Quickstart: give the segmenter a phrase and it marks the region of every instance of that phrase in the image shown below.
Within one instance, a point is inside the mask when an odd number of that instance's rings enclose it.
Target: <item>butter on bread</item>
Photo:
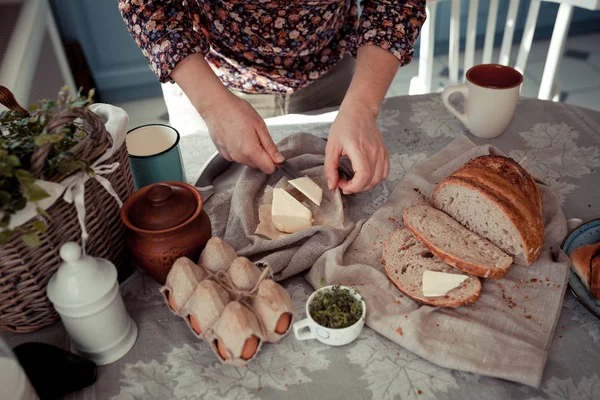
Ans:
[[[600,300],[600,242],[595,244],[585,245],[576,249],[570,254],[571,268],[580,278],[586,287],[591,291],[592,295],[595,299]]]

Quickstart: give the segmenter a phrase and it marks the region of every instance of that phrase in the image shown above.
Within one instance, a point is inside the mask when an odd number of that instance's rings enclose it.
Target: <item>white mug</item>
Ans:
[[[315,339],[324,344],[334,346],[342,346],[350,343],[356,339],[360,334],[364,326],[366,311],[366,306],[361,296],[353,289],[340,285],[339,288],[349,290],[352,295],[362,303],[362,314],[359,320],[349,327],[338,329],[327,328],[320,325],[314,321],[310,315],[309,306],[314,297],[318,292],[331,290],[334,286],[327,286],[319,289],[312,294],[309,298],[306,305],[306,318],[293,324],[293,328],[294,334],[297,340],[304,340]]]
[[[466,84],[453,85],[444,89],[442,93],[442,100],[447,109],[455,115],[467,128],[474,135],[481,138],[490,139],[500,136],[505,130],[512,119],[519,97],[523,77],[521,73],[511,67],[497,64],[481,64],[468,69],[466,76]],[[465,113],[459,113],[449,102],[450,95],[457,92],[465,97]]]

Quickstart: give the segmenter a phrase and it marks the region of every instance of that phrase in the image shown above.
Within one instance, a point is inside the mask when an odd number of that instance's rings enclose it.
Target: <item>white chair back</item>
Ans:
[[[489,0],[489,7],[482,60],[475,60],[475,55],[477,31],[477,20],[479,5],[479,0],[462,0],[469,2],[466,38],[463,63],[463,73],[460,77],[460,26],[461,22],[460,17],[461,0],[455,0],[451,0],[450,30],[448,60],[449,84],[458,83],[464,81],[466,71],[477,63],[496,63],[504,65],[509,65],[520,0],[507,0],[509,4],[499,56],[497,60],[493,60],[494,41],[498,19],[499,0]],[[427,0],[427,19],[421,31],[420,40],[419,75],[412,79],[409,90],[409,94],[420,94],[432,92],[433,71],[436,9],[439,2],[445,0]],[[524,74],[529,55],[537,22],[540,6],[540,0],[531,0],[528,12],[524,32],[514,68]]]

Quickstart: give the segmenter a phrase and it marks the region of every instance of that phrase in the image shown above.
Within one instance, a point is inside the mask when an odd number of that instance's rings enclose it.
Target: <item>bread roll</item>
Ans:
[[[597,244],[585,245],[576,249],[570,254],[571,266],[573,270],[580,278],[595,299],[600,300],[600,242],[596,243]]]

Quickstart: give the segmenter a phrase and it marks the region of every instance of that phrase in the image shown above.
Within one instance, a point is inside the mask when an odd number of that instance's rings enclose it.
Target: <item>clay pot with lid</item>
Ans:
[[[193,186],[179,182],[165,182],[147,186],[133,193],[125,202],[121,210],[121,218],[127,229],[126,242],[135,263],[158,282],[164,284],[171,267],[178,258],[183,257],[196,261],[212,234],[212,228],[210,220],[207,214],[203,209],[203,200],[200,194]]]

